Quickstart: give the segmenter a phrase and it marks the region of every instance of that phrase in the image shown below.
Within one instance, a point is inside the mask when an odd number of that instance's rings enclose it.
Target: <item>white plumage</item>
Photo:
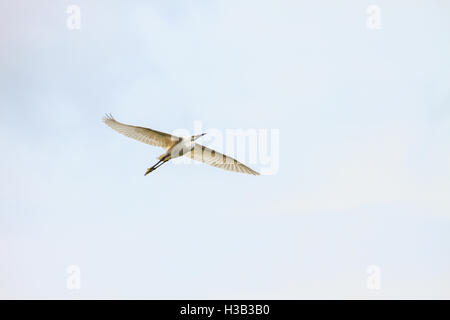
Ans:
[[[118,132],[126,136],[151,145],[161,147],[167,151],[159,157],[159,162],[147,170],[146,175],[171,159],[184,155],[198,161],[220,168],[231,171],[256,175],[260,174],[238,161],[221,153],[196,143],[194,141],[205,134],[185,138],[179,137],[155,130],[147,128],[124,124],[117,121],[109,114],[102,118],[106,125]]]

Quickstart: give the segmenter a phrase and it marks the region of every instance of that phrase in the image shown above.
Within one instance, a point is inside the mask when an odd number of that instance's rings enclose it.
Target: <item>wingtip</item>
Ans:
[[[106,113],[102,119],[103,122],[106,122],[112,120],[114,121],[115,120],[111,113]]]
[[[247,167],[248,171],[247,169],[247,173],[248,173],[255,176],[259,176],[260,174],[260,173],[252,169]]]

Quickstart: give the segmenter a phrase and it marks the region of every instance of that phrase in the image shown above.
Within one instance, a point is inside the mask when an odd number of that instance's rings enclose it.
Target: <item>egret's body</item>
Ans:
[[[162,132],[146,128],[123,124],[115,120],[111,115],[107,115],[103,120],[111,128],[124,135],[148,144],[164,148],[167,151],[158,157],[158,162],[153,166],[147,169],[145,176],[169,160],[182,156],[186,156],[198,161],[227,170],[232,171],[246,173],[256,175],[260,174],[236,160],[232,158],[210,149],[195,142],[198,138],[206,134],[195,135],[190,137],[178,137]]]
[[[183,137],[177,142],[167,150],[168,151],[159,157],[160,161],[162,159],[161,158],[166,156],[170,157],[167,159],[171,159],[182,156],[185,153],[190,151],[194,148],[195,144],[195,142],[190,138],[192,137]]]

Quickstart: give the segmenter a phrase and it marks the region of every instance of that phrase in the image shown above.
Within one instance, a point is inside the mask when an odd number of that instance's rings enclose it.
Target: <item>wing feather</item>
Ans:
[[[193,159],[207,164],[213,166],[227,170],[237,172],[245,173],[255,175],[259,175],[259,173],[255,171],[233,158],[216,151],[208,148],[199,144],[195,144],[194,149],[188,153],[184,154],[184,155]]]
[[[180,138],[166,133],[154,130],[147,128],[135,126],[124,124],[115,120],[112,115],[108,114],[103,119],[104,123],[116,131],[126,136],[150,145],[157,146],[167,149],[171,147],[175,142]]]

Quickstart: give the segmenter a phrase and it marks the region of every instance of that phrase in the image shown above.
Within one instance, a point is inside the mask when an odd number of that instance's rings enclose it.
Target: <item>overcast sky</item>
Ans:
[[[447,1],[286,1],[80,1],[0,1],[0,298],[357,298],[450,298],[450,6]],[[232,173],[208,166],[169,163],[144,178],[144,172],[163,151],[119,135],[101,122],[102,114],[110,112],[120,121],[168,132],[179,130],[194,131],[195,123],[201,123],[203,132],[223,132],[228,129],[277,130],[280,152],[272,154],[279,163],[273,175],[254,176]],[[381,9],[381,29],[368,29],[366,8],[373,3]],[[67,7],[73,3],[81,9],[80,29],[69,30]],[[69,290],[66,286],[70,264],[81,270],[81,289]],[[379,290],[369,289],[367,268],[374,264],[381,273]],[[265,166],[256,162],[251,167],[259,171]],[[207,134],[202,142],[212,146]]]

